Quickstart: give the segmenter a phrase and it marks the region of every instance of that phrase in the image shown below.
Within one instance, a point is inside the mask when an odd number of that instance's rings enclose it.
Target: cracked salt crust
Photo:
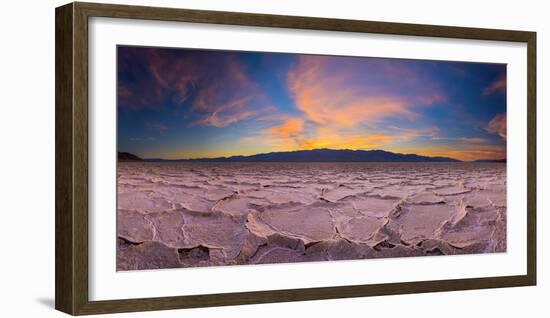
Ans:
[[[325,163],[253,163],[241,164],[120,162],[118,168],[118,227],[117,270],[123,270],[293,262],[501,252],[506,251],[506,164],[472,163]]]

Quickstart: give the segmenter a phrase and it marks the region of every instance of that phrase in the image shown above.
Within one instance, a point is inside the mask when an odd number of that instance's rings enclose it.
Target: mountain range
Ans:
[[[475,160],[475,162],[480,163],[506,163],[507,161],[507,159],[482,159],[480,160]]]
[[[118,152],[119,161],[136,161],[159,162],[461,162],[458,160],[447,157],[432,157],[413,154],[403,154],[390,152],[382,150],[353,150],[345,149],[341,150],[327,149],[316,149],[312,150],[303,150],[283,152],[275,152],[258,154],[247,156],[236,156],[211,158],[179,159],[171,160],[154,158],[148,159],[142,159],[132,154],[125,152]]]
[[[143,161],[143,159],[133,154],[126,152],[118,152],[117,156],[118,160],[123,162],[126,161]]]

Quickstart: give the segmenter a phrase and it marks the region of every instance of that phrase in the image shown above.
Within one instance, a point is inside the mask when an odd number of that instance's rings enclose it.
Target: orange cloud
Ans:
[[[286,120],[283,124],[266,129],[264,132],[272,134],[283,138],[287,137],[291,137],[303,131],[304,122],[302,119],[293,118]]]
[[[410,118],[416,117],[415,113],[411,111],[403,98],[396,96],[371,94],[372,90],[364,85],[350,82],[349,69],[342,69],[332,75],[329,70],[325,69],[329,60],[325,57],[317,56],[301,56],[298,65],[289,72],[288,77],[289,88],[294,97],[296,106],[306,115],[308,120],[324,125],[345,126],[354,126],[360,123],[367,124],[392,116],[398,116]]]
[[[393,136],[381,134],[365,135],[364,136],[358,135],[326,134],[311,138],[303,137],[292,139],[285,139],[267,135],[259,137],[253,137],[243,138],[243,142],[255,142],[271,146],[274,151],[308,150],[321,148],[340,149],[370,149],[379,148],[393,141]]]
[[[342,149],[368,149],[379,148],[387,144],[391,143],[394,139],[392,135],[378,134],[352,135],[325,133],[327,134],[320,134],[318,138],[305,140],[307,141],[299,147],[300,149],[305,150],[321,148]]]
[[[506,140],[507,136],[507,130],[506,113],[500,113],[502,114],[497,114],[488,124],[486,128],[487,131],[491,133],[498,134],[502,139]]]
[[[299,147],[306,142],[303,134],[304,132],[304,120],[297,118],[291,118],[284,121],[284,122],[278,125],[269,128],[262,131],[263,136],[260,137],[261,142],[276,145],[280,148],[287,150]]]
[[[379,147],[390,143],[395,140],[395,136],[381,133],[370,133],[356,129],[348,130],[342,130],[332,127],[306,126],[305,120],[298,118],[287,118],[279,124],[263,130],[259,136],[252,136],[241,138],[242,144],[257,144],[268,145],[275,151],[305,150],[321,148],[344,149],[367,149]]]

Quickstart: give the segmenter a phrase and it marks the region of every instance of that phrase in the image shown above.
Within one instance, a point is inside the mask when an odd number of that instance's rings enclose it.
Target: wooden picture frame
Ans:
[[[56,102],[56,205],[55,234],[56,238],[55,309],[74,315],[234,305],[401,294],[536,285],[536,33],[532,32],[410,24],[317,18],[229,12],[222,12],[74,2],[56,9],[56,82],[55,86]],[[527,255],[527,275],[394,283],[249,292],[135,299],[119,299],[100,301],[90,301],[88,295],[89,278],[88,273],[88,61],[88,21],[89,17],[102,17],[189,22],[263,27],[370,33],[398,35],[503,41],[527,43],[527,96],[528,114],[527,155]]]

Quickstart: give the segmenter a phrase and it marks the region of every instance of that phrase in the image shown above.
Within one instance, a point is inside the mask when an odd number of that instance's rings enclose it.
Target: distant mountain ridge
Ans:
[[[353,150],[345,149],[341,150],[327,149],[315,149],[313,150],[303,150],[283,152],[275,152],[259,154],[247,156],[238,156],[211,158],[183,159],[170,160],[162,159],[144,159],[144,161],[153,162],[249,162],[462,162],[459,160],[446,157],[432,157],[413,154],[403,154],[390,152],[382,150]]]
[[[133,154],[126,152],[118,152],[117,157],[118,161],[143,161],[143,159]]]
[[[481,160],[476,160],[473,162],[482,163],[506,163],[507,161],[507,159],[479,159]]]

